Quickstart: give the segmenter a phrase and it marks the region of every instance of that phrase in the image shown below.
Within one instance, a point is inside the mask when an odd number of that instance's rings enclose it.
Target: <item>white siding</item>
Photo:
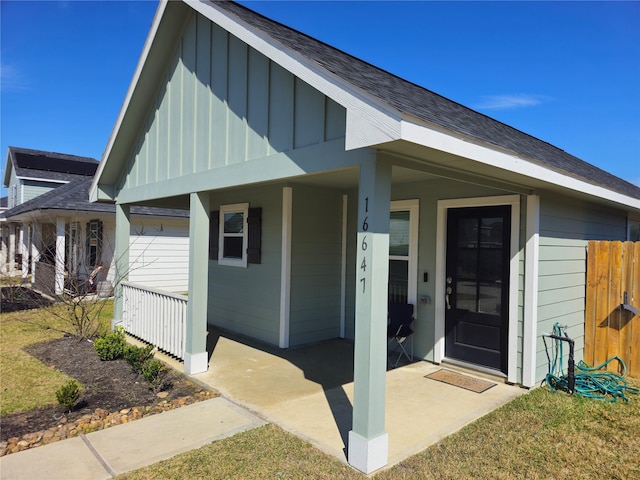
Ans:
[[[172,292],[186,292],[188,288],[188,267],[189,247],[188,224],[186,220],[180,223],[157,220],[137,220],[133,219],[130,234],[130,264],[129,281],[135,283]]]

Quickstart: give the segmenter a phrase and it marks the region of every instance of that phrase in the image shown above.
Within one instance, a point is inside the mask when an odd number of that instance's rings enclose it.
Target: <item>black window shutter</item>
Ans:
[[[97,232],[97,242],[96,262],[96,266],[101,263],[102,259],[102,255],[103,233],[103,223],[101,220],[97,220],[98,225]]]
[[[220,211],[211,211],[210,214],[209,244],[209,258],[212,260],[218,260],[219,250],[219,225]]]
[[[91,250],[90,243],[91,245],[91,222],[87,222],[86,227],[86,247],[85,251],[86,261],[87,266],[91,267],[92,265]]]
[[[247,260],[249,264],[261,264],[261,216],[262,208],[258,207],[256,208],[249,208],[248,213],[248,237]]]

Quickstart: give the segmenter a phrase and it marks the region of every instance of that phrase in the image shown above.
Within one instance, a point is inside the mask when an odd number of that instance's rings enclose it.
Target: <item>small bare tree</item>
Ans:
[[[106,296],[110,296],[110,292],[100,292],[97,287],[105,281],[112,262],[104,252],[114,252],[107,236],[103,235],[101,222],[92,220],[86,223],[85,237],[87,241],[80,241],[82,229],[81,221],[72,222],[68,222],[65,234],[68,241],[64,252],[56,250],[55,236],[51,235],[50,229],[41,223],[34,221],[32,230],[33,240],[37,245],[37,257],[34,262],[36,279],[34,288],[45,296],[40,300],[38,307],[46,309],[52,316],[61,320],[58,329],[79,339],[90,339],[105,333],[109,326],[100,318],[106,305]],[[125,271],[111,275],[106,283],[111,290],[131,272]],[[56,261],[64,263],[65,270],[64,281],[56,272]],[[53,326],[43,324],[42,327],[51,328]]]

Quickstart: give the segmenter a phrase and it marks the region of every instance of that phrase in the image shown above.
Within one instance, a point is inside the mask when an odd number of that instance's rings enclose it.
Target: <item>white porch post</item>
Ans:
[[[351,465],[368,474],[386,465],[388,460],[388,435],[385,430],[385,385],[386,381],[388,268],[391,167],[372,160],[361,165],[359,184],[356,280],[355,338],[354,353],[354,389],[353,426],[349,433],[348,460]]]
[[[116,203],[116,223],[114,261],[115,268],[114,287],[114,311],[111,328],[123,320],[124,306],[124,301],[122,293],[122,282],[128,280],[129,266],[130,219],[130,206]]]
[[[59,295],[63,293],[64,287],[64,276],[65,238],[65,219],[58,217],[56,220],[56,243],[55,266],[55,294]]]
[[[205,372],[208,367],[208,356],[206,348],[207,330],[209,250],[209,235],[210,207],[209,194],[205,192],[199,192],[190,194],[189,249],[189,270],[186,339],[184,361],[184,373],[191,374]]]
[[[8,260],[9,266],[8,271],[10,276],[14,275],[15,271],[15,266],[16,250],[15,252],[16,240],[15,238],[16,234],[16,224],[11,223],[9,227],[9,249],[8,247],[9,256]]]
[[[30,269],[31,277],[31,282],[34,283],[35,281],[35,270],[36,262],[38,258],[39,254],[37,243],[37,224],[34,222],[31,227],[31,261]]]
[[[20,230],[20,253],[22,254],[21,273],[22,279],[26,279],[29,273],[29,259],[28,255],[29,251],[29,244],[30,246],[29,237],[28,224],[22,223]]]
[[[0,235],[1,239],[0,250],[0,273],[4,273],[6,270],[6,266],[8,262],[8,228],[4,225],[0,224]]]
[[[289,348],[290,309],[291,271],[291,249],[292,215],[292,187],[284,187],[283,192],[282,215],[282,226],[281,259],[280,314],[279,343],[279,348]]]

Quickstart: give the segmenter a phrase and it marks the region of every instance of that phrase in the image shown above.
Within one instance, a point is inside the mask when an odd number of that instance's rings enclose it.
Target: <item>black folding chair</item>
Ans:
[[[388,337],[388,365],[392,368],[396,368],[404,356],[409,362],[413,362],[413,331],[410,326],[414,319],[414,304],[405,304],[391,303],[389,306],[389,319],[387,335]],[[395,362],[391,360],[394,354],[398,354]]]

